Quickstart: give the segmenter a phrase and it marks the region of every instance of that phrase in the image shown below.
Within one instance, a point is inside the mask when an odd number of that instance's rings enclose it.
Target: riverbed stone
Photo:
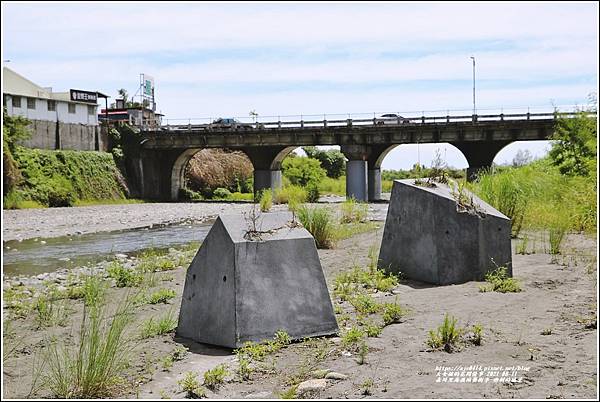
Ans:
[[[467,190],[460,191],[455,185],[435,183],[433,187],[415,184],[415,180],[394,180],[384,231],[378,264],[380,268],[393,273],[401,273],[405,278],[438,285],[458,284],[470,281],[482,281],[486,273],[500,266],[506,266],[508,275],[512,276],[511,235],[511,220]]]
[[[187,271],[176,335],[203,343],[235,348],[242,346],[247,341],[259,342],[273,338],[275,332],[281,330],[287,332],[292,339],[333,334],[339,330],[337,324],[313,236],[296,222],[292,222],[292,214],[285,213],[264,213],[258,216],[255,222],[247,215],[220,215],[213,225]]]
[[[324,379],[310,379],[312,380],[307,380],[299,384],[296,391],[299,398],[314,396],[326,388],[328,382]]]

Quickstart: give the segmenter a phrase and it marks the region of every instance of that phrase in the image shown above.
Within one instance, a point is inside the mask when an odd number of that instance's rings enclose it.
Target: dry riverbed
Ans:
[[[241,379],[235,354],[231,350],[198,344],[174,337],[173,332],[152,336],[142,333],[149,320],[170,315],[177,319],[187,266],[197,248],[172,250],[165,256],[149,256],[158,272],[146,273],[139,287],[119,288],[109,279],[108,299],[117,305],[127,293],[138,295],[134,321],[127,330],[132,348],[128,365],[123,372],[124,382],[115,385],[115,396],[125,398],[184,398],[186,394],[178,383],[191,370],[202,384],[204,372],[220,364],[229,367],[224,383],[205,393],[209,398],[278,398],[283,396],[334,398],[590,398],[597,396],[597,297],[596,240],[582,235],[569,235],[563,254],[554,259],[546,252],[547,246],[539,239],[526,255],[513,253],[513,271],[523,290],[518,293],[479,292],[479,282],[439,287],[404,281],[388,292],[366,290],[377,303],[398,303],[404,312],[398,321],[383,327],[379,336],[363,337],[364,342],[347,343],[349,330],[383,325],[382,312],[359,314],[349,301],[342,301],[333,292],[335,278],[355,267],[366,269],[381,241],[384,222],[378,222],[379,228],[341,241],[331,250],[318,250],[340,327],[340,336],[295,342],[251,363],[249,378]],[[26,306],[49,288],[64,295],[79,284],[78,275],[65,273],[36,286],[12,286],[3,290],[7,308],[13,303],[24,303],[23,310],[13,307],[4,309],[3,398],[52,397],[48,387],[39,387],[30,395],[48,343],[54,337],[74,347],[83,313],[83,300],[66,298],[56,301],[57,322],[40,322],[38,312]],[[505,383],[490,381],[482,383],[437,382],[437,367],[474,366],[486,367],[523,368],[514,375],[514,381]],[[458,325],[465,328],[463,340],[453,352],[433,351],[425,344],[429,331],[440,325],[446,313],[458,318]],[[175,296],[157,304],[149,304],[150,296],[162,289],[173,291]],[[124,268],[131,269],[146,261],[142,258],[119,256],[118,260]],[[477,346],[471,342],[471,327],[479,323],[483,328],[482,344]],[[82,275],[93,271],[104,277],[110,262],[87,269]],[[171,208],[185,208],[180,204],[164,204]],[[382,214],[382,208],[378,206],[370,214]],[[234,209],[248,206],[236,204]]]

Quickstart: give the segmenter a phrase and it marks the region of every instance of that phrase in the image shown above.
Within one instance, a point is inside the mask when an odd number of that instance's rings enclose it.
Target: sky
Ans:
[[[260,120],[275,116],[309,115],[368,116],[390,112],[411,116],[473,112],[473,68],[471,56],[475,57],[476,106],[479,113],[553,110],[586,105],[588,94],[598,91],[598,2],[473,3],[205,3],[24,3],[2,2],[2,54],[3,64],[42,86],[61,92],[73,88],[104,92],[115,98],[118,88],[125,88],[132,96],[138,89],[140,72],[154,77],[157,108],[172,123],[221,117],[249,118],[249,111],[257,111]],[[468,164],[460,152],[450,144],[402,145],[390,152],[383,162],[383,169],[407,169],[417,162],[428,165],[438,148],[450,166],[464,168]],[[495,163],[508,163],[519,149],[527,149],[536,157],[543,156],[549,147],[548,141],[510,144],[497,155]]]

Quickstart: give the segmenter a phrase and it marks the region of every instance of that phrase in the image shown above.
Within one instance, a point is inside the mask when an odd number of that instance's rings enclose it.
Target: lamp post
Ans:
[[[475,90],[475,57],[473,56],[471,56],[473,68],[473,115],[477,114],[476,113],[476,109]]]

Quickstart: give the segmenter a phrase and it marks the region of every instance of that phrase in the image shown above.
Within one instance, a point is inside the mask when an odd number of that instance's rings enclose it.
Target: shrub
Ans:
[[[344,175],[346,162],[344,154],[338,150],[331,149],[329,150],[322,150],[315,147],[303,147],[304,152],[306,153],[308,157],[318,160],[322,168],[326,170],[326,174],[328,178],[337,179]]]
[[[317,185],[313,184],[309,184],[307,191],[307,202],[314,203],[318,202],[320,197],[319,189],[318,189]]]
[[[453,351],[460,339],[462,329],[457,326],[457,319],[446,314],[443,323],[435,330],[429,330],[429,337],[427,341],[427,345],[434,349],[438,349],[443,347],[446,352],[450,353]]]
[[[333,247],[333,242],[334,234],[331,215],[328,209],[324,207],[315,207],[311,208],[303,205],[298,211],[298,217],[303,226],[311,233],[315,240],[317,248],[329,248]]]
[[[282,164],[282,174],[289,179],[292,184],[304,187],[310,184],[317,185],[325,176],[325,170],[320,165],[319,161],[311,158],[303,157],[286,157]]]
[[[224,364],[220,364],[214,368],[205,372],[204,375],[204,386],[212,390],[214,390],[220,385],[224,382],[225,377],[227,376],[228,372]]]
[[[225,199],[230,197],[231,196],[231,192],[228,189],[219,187],[220,188],[216,188],[213,193],[213,198],[218,199]]]
[[[243,152],[233,151],[233,152],[221,149],[203,149],[196,153],[190,160],[185,170],[186,185],[189,189],[207,196],[211,195],[219,188],[226,189],[231,192],[251,192],[252,187],[251,183],[253,169],[252,164],[248,157]]]
[[[384,321],[385,326],[401,321],[400,320],[407,312],[398,304],[397,299],[392,303],[384,303],[382,307],[383,309],[383,315],[382,317]]]

